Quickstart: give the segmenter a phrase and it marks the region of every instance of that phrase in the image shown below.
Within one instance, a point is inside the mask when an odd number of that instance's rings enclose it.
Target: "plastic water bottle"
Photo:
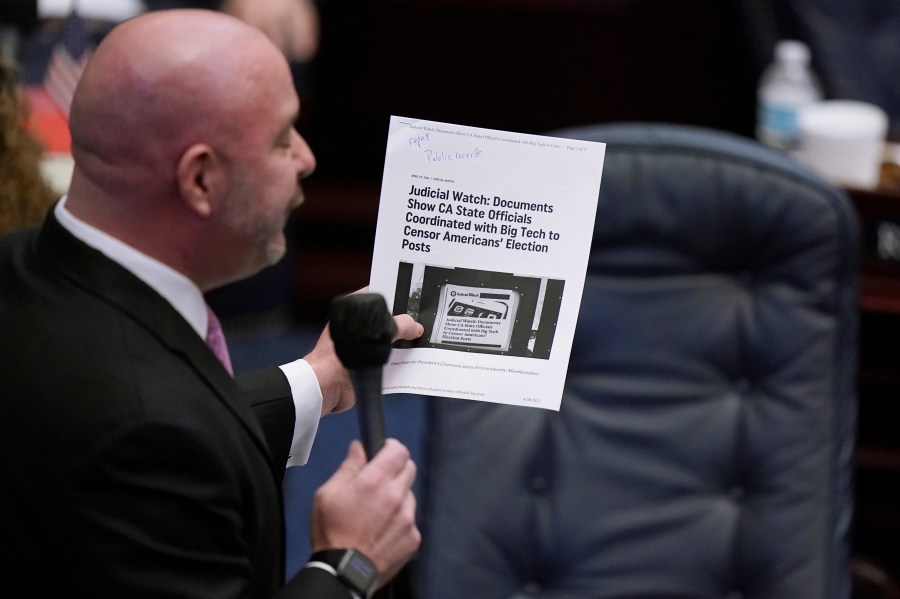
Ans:
[[[797,113],[799,109],[808,104],[821,100],[823,96],[820,82],[810,67],[810,52],[808,46],[802,42],[794,40],[783,40],[776,45],[773,62],[763,71],[758,90],[758,109],[756,137],[763,143],[772,147],[789,152],[797,148],[798,137]]]

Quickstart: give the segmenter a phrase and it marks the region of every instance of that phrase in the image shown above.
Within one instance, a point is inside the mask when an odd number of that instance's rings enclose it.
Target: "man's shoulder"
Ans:
[[[28,227],[10,231],[0,236],[0,317],[14,317],[15,307],[27,301],[28,287],[32,284],[36,243],[39,229],[35,227]]]
[[[32,245],[37,237],[39,230],[39,226],[35,225],[12,229],[0,236],[0,258],[5,258],[15,252],[20,252]]]

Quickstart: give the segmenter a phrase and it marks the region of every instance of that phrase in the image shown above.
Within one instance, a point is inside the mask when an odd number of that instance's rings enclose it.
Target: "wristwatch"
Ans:
[[[351,592],[363,599],[370,599],[376,589],[378,581],[378,571],[374,564],[360,551],[353,549],[332,549],[315,552],[310,558],[310,562],[321,562],[328,565],[334,569],[336,577],[349,588]]]

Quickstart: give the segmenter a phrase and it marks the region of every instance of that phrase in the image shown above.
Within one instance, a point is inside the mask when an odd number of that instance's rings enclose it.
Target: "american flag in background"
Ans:
[[[46,92],[67,117],[76,85],[93,51],[93,47],[89,39],[85,22],[74,8],[65,21],[59,42],[54,47],[43,81]]]

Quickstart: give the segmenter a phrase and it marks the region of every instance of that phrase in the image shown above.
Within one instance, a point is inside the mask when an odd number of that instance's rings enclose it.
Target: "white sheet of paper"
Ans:
[[[585,277],[605,153],[605,144],[494,130],[393,116],[390,121],[369,291],[382,294],[393,314],[410,313],[427,329],[420,341],[396,344],[383,371],[383,393],[415,393],[559,410]]]

